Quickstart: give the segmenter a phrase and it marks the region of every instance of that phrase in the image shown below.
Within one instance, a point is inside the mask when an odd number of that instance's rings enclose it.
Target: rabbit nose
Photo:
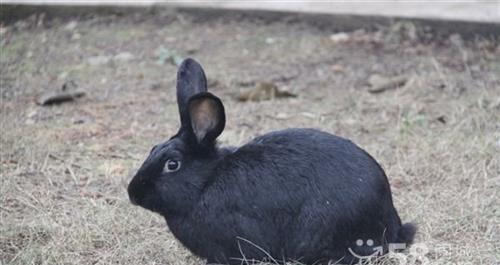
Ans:
[[[130,202],[134,205],[138,205],[140,204],[141,190],[141,186],[139,185],[137,177],[134,177],[132,181],[129,184],[127,191]]]

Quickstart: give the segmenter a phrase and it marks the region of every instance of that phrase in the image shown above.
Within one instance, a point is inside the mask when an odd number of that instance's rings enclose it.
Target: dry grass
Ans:
[[[212,90],[224,100],[228,114],[228,125],[221,139],[223,144],[239,145],[264,132],[287,127],[314,127],[352,139],[379,160],[389,176],[397,209],[404,220],[416,222],[420,228],[416,241],[426,245],[430,251],[425,257],[433,264],[498,264],[500,260],[500,154],[500,48],[498,42],[490,40],[460,41],[444,39],[421,42],[386,29],[376,33],[354,33],[348,43],[333,43],[329,38],[330,32],[317,31],[300,24],[273,23],[267,24],[245,21],[213,21],[201,24],[192,22],[189,17],[168,14],[164,17],[100,17],[79,22],[74,30],[65,29],[67,22],[54,21],[37,27],[29,22],[8,27],[1,37],[1,110],[0,264],[198,264],[203,263],[182,247],[168,231],[161,217],[130,205],[124,188],[152,145],[174,133],[178,124],[174,94],[175,67],[171,65],[157,66],[155,49],[161,45],[187,54],[189,50],[205,65],[209,78],[218,81]],[[297,93],[299,98],[255,103],[241,103],[231,98],[235,91],[247,89],[241,83],[273,80],[281,87]],[[58,87],[66,80],[74,80],[89,93],[78,102],[48,107],[37,106],[33,101],[35,94]],[[402,88],[371,95],[363,88],[365,80],[372,73],[409,75],[412,80]],[[131,52],[136,58],[130,61],[115,61],[102,65],[89,65],[86,61],[89,56],[114,55],[124,51]]]

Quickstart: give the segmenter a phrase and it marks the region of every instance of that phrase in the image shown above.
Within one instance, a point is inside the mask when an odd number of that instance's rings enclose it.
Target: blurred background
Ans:
[[[375,157],[385,169],[392,187],[394,202],[403,220],[418,223],[417,243],[423,247],[422,258],[433,264],[498,264],[500,260],[500,210],[499,206],[500,174],[500,7],[499,1],[376,1],[354,2],[318,1],[139,1],[4,1],[0,5],[0,124],[1,128],[0,169],[0,264],[205,264],[177,243],[161,217],[129,204],[126,185],[153,145],[172,136],[179,126],[175,92],[176,67],[184,58],[191,57],[199,61],[206,70],[210,91],[218,95],[226,106],[227,126],[220,138],[221,145],[241,145],[260,134],[289,127],[313,127],[351,139]]]
[[[143,7],[159,5],[212,8],[235,9],[247,9],[277,11],[339,14],[415,18],[460,20],[482,22],[500,22],[500,11],[499,2],[494,0],[487,1],[481,0],[453,1],[424,1],[390,0],[378,1],[374,0],[356,1],[331,1],[285,0],[246,1],[232,0],[224,0],[214,1],[210,0],[200,1],[164,1],[154,0],[132,1],[95,0],[87,1],[30,0],[4,0],[3,4],[51,5],[86,5],[101,6],[105,5],[110,6],[143,6]]]

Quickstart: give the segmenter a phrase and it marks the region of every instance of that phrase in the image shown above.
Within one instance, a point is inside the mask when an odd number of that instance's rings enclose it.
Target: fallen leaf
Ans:
[[[283,91],[279,90],[275,84],[267,82],[263,82],[257,84],[254,89],[242,93],[237,96],[238,101],[258,101],[269,100],[277,98],[296,97],[296,95],[292,93],[287,91]]]
[[[78,89],[76,84],[73,80],[68,82],[64,83],[59,91],[49,91],[39,96],[36,100],[37,103],[42,106],[61,103],[74,100],[85,95],[85,91]]]
[[[372,75],[368,78],[368,82],[370,86],[367,90],[371,93],[380,93],[390,89],[394,89],[403,86],[408,81],[408,77],[401,75],[391,77],[387,77],[375,74],[373,75]]]

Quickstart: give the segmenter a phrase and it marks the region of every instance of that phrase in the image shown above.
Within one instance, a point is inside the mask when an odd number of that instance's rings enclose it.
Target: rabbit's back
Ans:
[[[191,221],[182,223],[168,222],[171,229],[194,252],[206,257],[213,255],[214,261],[227,262],[229,257],[243,257],[259,259],[263,257],[262,249],[268,251],[273,257],[301,258],[305,262],[311,262],[321,256],[326,259],[337,258],[348,255],[347,248],[352,246],[357,239],[372,239],[377,243],[383,240],[391,242],[396,240],[397,231],[401,225],[392,203],[389,184],[383,171],[375,160],[350,141],[321,131],[310,129],[289,129],[263,135],[224,156],[216,168],[213,180],[205,189],[197,208],[192,212]],[[197,234],[197,239],[193,240],[191,236]]]
[[[322,200],[328,205],[336,201],[343,201],[347,198],[358,200],[375,199],[385,192],[390,198],[390,188],[384,172],[377,162],[367,153],[349,140],[324,132],[313,129],[288,129],[267,134],[257,138],[226,156],[220,164],[216,175],[221,189],[229,185],[234,192],[238,190],[242,194],[249,194],[250,190],[258,194],[269,194],[276,202],[279,209],[286,209],[292,198],[307,200],[313,199]],[[262,202],[262,207],[269,207],[268,198],[254,198],[258,202]]]

